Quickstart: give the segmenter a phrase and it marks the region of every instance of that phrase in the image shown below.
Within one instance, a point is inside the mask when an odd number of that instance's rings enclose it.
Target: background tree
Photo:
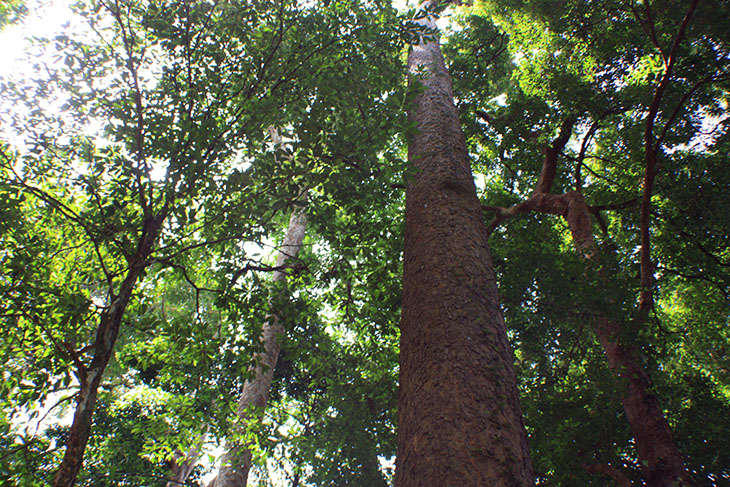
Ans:
[[[42,241],[28,225],[13,228],[6,237],[17,250],[6,255],[7,319],[14,321],[21,336],[28,334],[38,342],[34,357],[13,344],[29,342],[10,335],[3,350],[17,362],[8,392],[21,407],[47,391],[43,377],[65,377],[68,386],[73,369],[78,385],[74,420],[67,437],[66,454],[54,481],[55,485],[73,485],[80,468],[102,377],[113,355],[130,303],[144,302],[146,283],[154,283],[158,271],[168,268],[179,272],[198,293],[202,290],[188,265],[198,249],[223,251],[220,268],[233,261],[240,267],[242,250],[227,243],[264,234],[267,222],[293,201],[285,186],[299,183],[292,167],[259,167],[257,172],[246,172],[246,154],[261,152],[263,129],[275,118],[288,122],[282,113],[303,114],[307,100],[301,98],[318,69],[331,69],[332,61],[322,64],[336,38],[316,35],[320,31],[294,28],[317,10],[274,2],[241,7],[226,3],[157,3],[117,2],[80,10],[100,38],[97,45],[62,36],[55,41],[64,48],[64,67],[36,84],[18,82],[4,86],[21,101],[59,92],[69,96],[67,111],[55,117],[37,110],[15,121],[30,128],[25,134],[33,149],[17,163],[5,157],[6,185],[14,196],[41,210],[47,239]],[[84,122],[103,120],[108,138],[98,142],[82,136]],[[40,378],[23,376],[21,369],[44,375]],[[31,257],[38,267],[21,265]],[[26,234],[34,246],[22,245]],[[45,339],[54,344],[53,350],[44,346]]]
[[[351,207],[360,213],[369,206],[389,203],[382,189],[393,195],[390,179],[399,178],[397,167],[380,168],[379,157],[395,151],[382,149],[401,118],[380,115],[402,105],[403,97],[397,94],[387,100],[387,90],[398,89],[399,64],[386,63],[381,53],[400,41],[397,23],[388,22],[394,11],[353,8],[355,5],[334,4],[330,9],[273,2],[237,10],[232,4],[145,3],[122,2],[83,12],[107,44],[95,45],[63,37],[57,40],[67,51],[58,91],[70,90],[77,97],[69,107],[82,106],[87,112],[76,120],[58,120],[59,131],[63,123],[76,122],[77,133],[82,122],[106,117],[108,136],[117,139],[119,145],[97,142],[101,149],[115,154],[136,150],[150,153],[149,163],[121,162],[113,169],[139,179],[137,192],[129,181],[117,179],[108,161],[96,160],[98,169],[108,178],[103,181],[97,173],[94,186],[89,189],[89,213],[93,217],[110,200],[105,183],[132,199],[130,204],[117,195],[109,207],[120,207],[128,213],[116,216],[134,237],[134,215],[143,218],[143,204],[163,206],[167,224],[162,226],[162,240],[144,263],[144,275],[127,307],[126,328],[121,326],[120,362],[112,361],[112,373],[136,372],[135,379],[173,392],[168,415],[193,439],[200,435],[190,427],[205,417],[224,422],[230,398],[235,396],[238,382],[229,377],[244,374],[265,309],[268,291],[257,283],[257,272],[270,272],[274,266],[262,265],[240,241],[261,239],[293,202],[291,187],[317,188],[311,195],[329,212]],[[272,120],[297,129],[296,145],[302,149],[298,167],[275,159],[274,152],[266,149],[262,128]],[[37,153],[52,163],[66,164],[66,179],[57,184],[63,190],[92,176],[69,169],[77,154],[68,148],[68,159],[56,162],[49,154],[59,154],[64,139],[36,141]],[[190,447],[190,441],[172,438],[169,430],[146,432],[162,441],[150,454],[159,461],[173,456],[175,445]],[[75,83],[92,84],[102,76],[118,76],[114,61],[127,70],[127,79],[101,86],[112,93],[81,93]],[[14,194],[22,193],[38,181],[26,174],[16,174],[5,181]],[[17,400],[28,386],[42,394],[44,380],[9,383],[8,396]],[[17,279],[14,290],[19,300],[24,295],[17,282],[46,281],[26,267],[26,279]],[[110,385],[107,398],[112,403],[131,384]],[[37,124],[53,125],[56,122],[38,111],[31,118]],[[365,194],[369,188],[381,193],[368,196],[368,201],[350,201],[353,193]],[[75,67],[98,66],[88,79],[81,77]],[[109,243],[117,252],[128,241],[115,234]],[[79,251],[68,261],[78,265],[90,254]],[[25,88],[20,82],[9,86],[20,96]],[[100,257],[86,266],[110,265]],[[10,240],[27,233],[28,227],[9,235]],[[378,225],[366,230],[369,238],[378,233]],[[111,18],[116,30],[108,30],[104,20]],[[89,292],[86,306],[98,306]],[[167,166],[167,176],[152,173]],[[195,390],[189,401],[178,398]],[[31,168],[36,161],[30,158],[23,163]],[[13,402],[19,408],[33,400]],[[358,86],[341,81],[359,79]],[[59,293],[68,292],[70,286],[63,284]],[[187,296],[187,303],[177,303],[178,297]],[[9,157],[7,169],[16,168]],[[315,223],[329,216],[315,216]]]

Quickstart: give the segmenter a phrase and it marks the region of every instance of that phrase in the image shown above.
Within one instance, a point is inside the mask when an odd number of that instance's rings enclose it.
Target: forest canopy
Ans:
[[[425,467],[469,485],[500,474],[494,485],[730,486],[730,180],[728,116],[730,97],[730,3],[718,0],[497,1],[400,3],[362,0],[83,0],[71,3],[65,25],[48,37],[30,31],[21,70],[0,76],[0,363],[0,484],[11,486],[372,486],[451,485]],[[0,36],[34,23],[42,3],[14,1],[0,4]],[[471,431],[505,421],[472,441]]]

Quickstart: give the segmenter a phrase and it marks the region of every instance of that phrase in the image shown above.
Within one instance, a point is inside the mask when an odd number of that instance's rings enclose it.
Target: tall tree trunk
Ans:
[[[238,405],[237,414],[239,422],[234,434],[243,435],[250,424],[261,420],[268,398],[269,391],[280,350],[280,340],[284,333],[284,328],[280,315],[275,312],[263,325],[261,339],[264,351],[256,355],[252,379],[246,381]],[[208,487],[245,487],[252,462],[252,451],[239,439],[232,439],[226,443],[226,451],[222,457],[218,474]],[[290,258],[295,258],[300,250],[305,235],[306,223],[305,207],[296,207],[292,212],[286,234],[277,258],[276,269],[273,278],[273,282],[286,281],[285,265]]]
[[[396,487],[431,486],[526,486],[534,483],[520,407],[512,354],[507,340],[485,228],[474,184],[465,142],[454,103],[450,76],[444,64],[438,41],[427,42],[422,39],[408,56],[408,67],[412,83],[423,82],[425,89],[415,98],[410,117],[417,123],[417,132],[409,142],[409,161],[417,170],[407,185],[403,291],[400,351],[400,376]],[[428,17],[419,21],[422,25],[436,30],[434,18]],[[433,2],[424,2],[421,9],[432,7]]]
[[[127,274],[121,284],[117,293],[110,292],[110,306],[101,314],[95,341],[93,345],[95,351],[91,362],[87,367],[74,352],[73,358],[77,368],[77,376],[80,384],[72,424],[69,431],[64,456],[53,480],[53,487],[70,487],[74,485],[82,465],[84,453],[90,434],[93,415],[95,409],[99,387],[105,370],[111,358],[123,317],[135,286],[140,276],[147,265],[147,260],[151,253],[160,231],[165,212],[157,217],[146,220],[135,256],[130,259]]]

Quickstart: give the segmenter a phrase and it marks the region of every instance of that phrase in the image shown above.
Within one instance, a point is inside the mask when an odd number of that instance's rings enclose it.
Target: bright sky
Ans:
[[[0,33],[0,77],[22,78],[31,74],[32,68],[28,58],[31,44],[30,37],[40,37],[51,38],[63,32],[74,19],[75,15],[70,7],[74,0],[25,0],[29,13],[21,22],[6,26]],[[20,429],[24,429],[29,433],[41,431],[51,423],[70,424],[72,408],[67,407],[65,416],[58,418],[55,413],[59,413],[58,408],[49,414],[49,410],[64,394],[56,394],[37,408],[38,415],[33,419],[29,411],[16,419],[15,424]],[[396,7],[404,10],[415,3],[415,0],[395,0]],[[7,105],[2,92],[0,92],[0,111],[17,109]],[[211,444],[206,452],[218,457],[222,452],[222,447],[214,448]],[[381,459],[383,469],[393,469],[393,459]],[[274,485],[284,485],[283,481],[274,471]],[[204,480],[207,483],[215,472],[211,472]],[[207,455],[203,455],[202,463],[207,464]],[[48,64],[54,63],[54,59],[47,59]]]
[[[22,74],[27,64],[25,57],[29,42],[25,38],[32,36],[53,36],[61,32],[64,23],[68,22],[74,16],[69,7],[71,0],[27,0],[29,14],[18,24],[6,26],[0,33],[0,75],[17,74]]]
[[[27,38],[33,35],[38,36],[54,36],[62,30],[63,23],[71,19],[72,13],[69,7],[70,0],[27,0],[26,4],[30,13],[19,23],[6,26],[0,33],[0,76],[22,76],[28,69],[29,64],[26,58],[27,49],[29,42]],[[58,419],[46,416],[50,408],[56,404],[65,394],[53,394],[38,409],[39,415],[31,421],[30,412],[24,417],[16,418],[16,422],[25,423],[25,428],[30,432],[43,427],[41,423],[50,420],[58,423]],[[0,109],[4,109],[3,95],[0,91]],[[61,419],[61,423],[70,423],[70,417]]]
[[[25,0],[29,12],[20,22],[5,26],[0,32],[0,78],[20,79],[39,76],[33,69],[33,62],[39,60],[31,58],[31,38],[52,38],[61,33],[75,17],[70,7],[72,0]],[[0,123],[0,134],[5,142],[10,142],[14,147],[22,152],[24,145],[23,137],[13,131],[12,126],[8,124]],[[0,90],[0,118],[5,114],[27,112],[27,107],[20,105],[16,105]],[[47,59],[43,59],[43,64],[51,65],[57,61],[46,55]],[[54,102],[46,99],[46,104]]]
[[[21,73],[27,63],[24,59],[28,44],[27,37],[32,36],[50,37],[62,32],[64,23],[71,21],[74,15],[70,8],[74,0],[26,0],[29,13],[20,24],[6,26],[0,33],[0,76]],[[400,10],[404,10],[415,5],[416,0],[394,0],[395,7]]]

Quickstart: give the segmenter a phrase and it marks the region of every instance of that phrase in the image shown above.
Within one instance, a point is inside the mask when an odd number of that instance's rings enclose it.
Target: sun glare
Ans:
[[[74,15],[70,7],[72,0],[29,0],[27,4],[29,14],[18,23],[6,26],[0,33],[0,76],[15,75],[23,75],[28,63],[27,55],[30,37],[51,37],[63,31],[64,27]]]

